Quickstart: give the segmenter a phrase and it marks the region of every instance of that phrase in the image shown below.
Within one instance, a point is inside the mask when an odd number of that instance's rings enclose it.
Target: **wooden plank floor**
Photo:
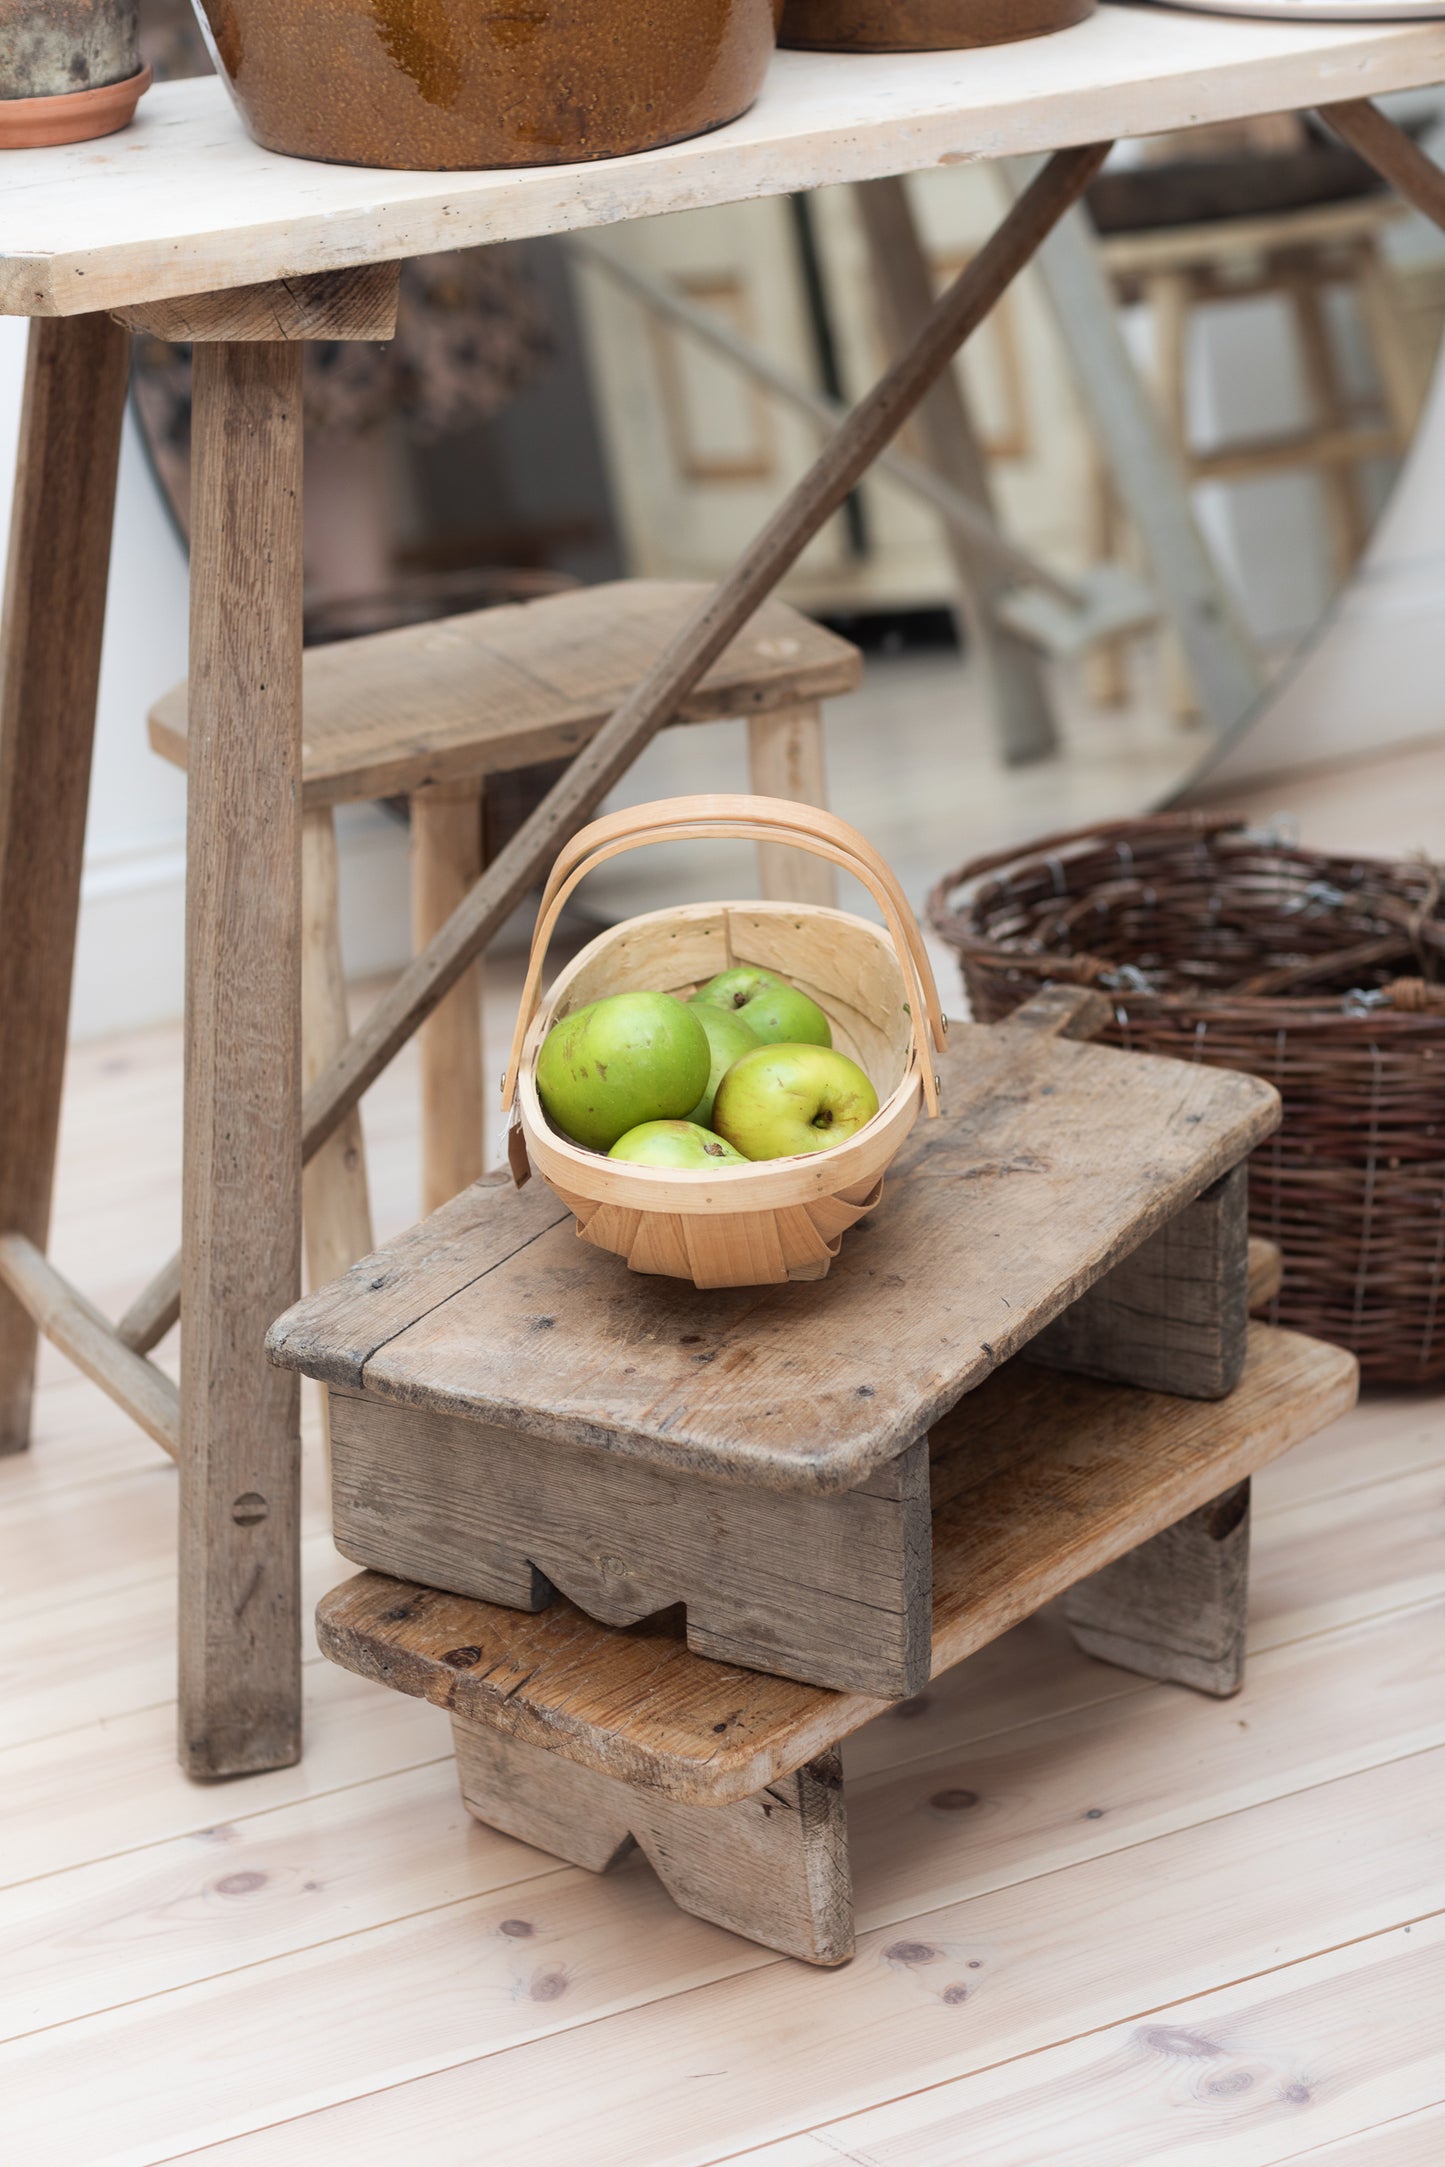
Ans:
[[[444,1716],[309,1659],[307,1755],[300,1768],[206,1790],[188,1785],[172,1761],[175,1470],[92,1389],[47,1356],[34,1453],[0,1468],[0,2155],[29,2167],[125,2167],[198,2157],[230,2167],[417,2159],[432,2167],[693,2167],[743,2157],[770,2167],[1053,2167],[1422,2167],[1445,2160],[1445,1429],[1435,1397],[1383,1394],[1261,1478],[1248,1689],[1220,1705],[1079,1658],[1053,1617],[1041,1616],[857,1737],[849,1753],[861,1949],[843,1972],[813,1973],[675,1912],[638,1858],[599,1880],[470,1824],[457,1799]],[[179,1034],[166,1031],[79,1049],[72,1059],[56,1256],[99,1300],[116,1308],[170,1248],[178,1214]],[[403,1063],[367,1102],[379,1234],[415,1212],[413,1077]],[[329,1546],[314,1423],[309,1437],[305,1570],[311,1600],[348,1569]],[[491,985],[500,1020],[515,992],[501,970]]]

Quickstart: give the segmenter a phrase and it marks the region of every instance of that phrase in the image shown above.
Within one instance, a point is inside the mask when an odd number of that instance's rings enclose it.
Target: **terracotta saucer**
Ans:
[[[0,150],[54,146],[102,137],[129,125],[139,100],[152,81],[152,69],[145,65],[134,75],[118,82],[77,92],[16,99],[0,99]]]

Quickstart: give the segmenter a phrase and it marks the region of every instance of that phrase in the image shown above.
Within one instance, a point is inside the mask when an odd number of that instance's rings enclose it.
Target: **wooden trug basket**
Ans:
[[[574,1212],[582,1239],[624,1258],[634,1271],[686,1279],[703,1289],[824,1278],[848,1228],[879,1203],[884,1173],[923,1106],[939,1112],[932,1047],[943,1047],[945,1026],[920,931],[892,873],[857,831],[821,809],[768,798],[724,794],[664,800],[604,817],[574,836],[554,868],[542,900],[503,1093],[504,1111],[515,1109],[530,1163]],[[829,1018],[835,1045],[861,1065],[879,1091],[880,1111],[855,1137],[827,1151],[712,1173],[653,1168],[610,1159],[574,1144],[551,1127],[536,1092],[535,1065],[543,1041],[556,1020],[607,994],[646,988],[685,995],[719,972],[744,963],[774,969],[813,998]],[[824,857],[859,878],[880,905],[887,930],[849,913],[802,903],[731,902],[677,907],[634,918],[591,941],[540,1000],[541,971],[559,914],[579,881],[608,858],[656,842],[706,838],[780,841]]]

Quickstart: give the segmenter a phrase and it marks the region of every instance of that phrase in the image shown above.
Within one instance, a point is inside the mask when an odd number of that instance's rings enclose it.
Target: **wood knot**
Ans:
[[[931,1806],[940,1811],[965,1811],[979,1804],[979,1794],[967,1788],[948,1788],[933,1794],[929,1802]]]
[[[518,1918],[508,1918],[500,1922],[499,1930],[501,1934],[509,1938],[529,1938],[536,1932],[532,1922]]]
[[[266,1885],[268,1876],[259,1870],[242,1870],[219,1878],[213,1885],[216,1892],[225,1896],[241,1896],[253,1893]]]
[[[917,1966],[935,1962],[942,1952],[930,1944],[911,1941],[900,1941],[888,1946],[883,1953],[887,1961],[906,1966]]]
[[[464,1645],[445,1652],[440,1659],[447,1666],[456,1669],[470,1668],[480,1660],[483,1652],[479,1646]]]

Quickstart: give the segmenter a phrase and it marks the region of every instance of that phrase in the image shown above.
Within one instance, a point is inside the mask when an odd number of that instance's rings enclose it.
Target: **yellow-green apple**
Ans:
[[[708,1084],[712,1058],[706,1032],[691,1008],[671,994],[641,990],[604,997],[561,1019],[547,1035],[537,1060],[536,1083],[543,1108],[554,1125],[572,1141],[605,1153],[628,1131],[647,1121],[687,1116]]]
[[[651,1166],[685,1170],[712,1171],[721,1167],[746,1165],[745,1158],[722,1138],[694,1122],[677,1118],[642,1123],[627,1133],[611,1149],[609,1156]]]
[[[737,966],[715,976],[693,995],[693,1005],[714,1007],[741,1016],[761,1043],[810,1043],[830,1048],[831,1030],[826,1015],[812,999],[775,973],[761,967]]]
[[[688,1118],[705,1128],[710,1126],[716,1090],[724,1074],[736,1059],[762,1042],[739,1012],[705,1003],[696,1003],[692,1008],[708,1038],[711,1055],[711,1069],[707,1087]]]
[[[750,1160],[766,1160],[832,1149],[857,1134],[879,1109],[878,1094],[862,1069],[840,1051],[811,1044],[765,1045],[741,1057],[725,1074],[713,1105],[716,1132]]]

